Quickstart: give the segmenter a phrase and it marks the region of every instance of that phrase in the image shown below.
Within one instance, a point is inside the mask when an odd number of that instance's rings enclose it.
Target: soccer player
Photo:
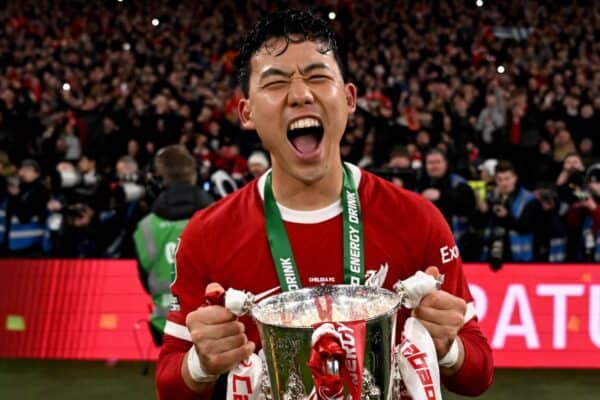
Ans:
[[[260,293],[279,286],[283,290],[322,284],[364,283],[365,275],[374,276],[383,287],[390,289],[395,282],[431,265],[437,265],[446,278],[441,290],[426,296],[414,312],[429,331],[434,341],[445,386],[456,393],[479,395],[491,384],[493,369],[491,350],[478,325],[457,247],[443,217],[433,204],[418,195],[400,188],[350,164],[343,164],[340,155],[340,142],[350,115],[356,108],[357,88],[351,83],[345,82],[334,36],[324,21],[307,12],[286,10],[270,15],[256,25],[241,44],[239,79],[245,96],[239,103],[238,112],[243,127],[257,131],[272,160],[272,169],[261,177],[194,216],[183,232],[176,258],[176,279],[171,289],[175,299],[165,327],[164,345],[157,369],[157,388],[160,399],[224,399],[226,394],[222,384],[229,370],[254,352],[260,344],[256,326],[246,316],[238,320],[226,308],[216,305],[204,306],[205,293],[229,287]],[[409,313],[401,312],[399,329]]]

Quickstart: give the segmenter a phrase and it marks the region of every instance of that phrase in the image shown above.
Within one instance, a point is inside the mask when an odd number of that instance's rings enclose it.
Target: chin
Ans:
[[[303,165],[293,169],[290,175],[296,179],[306,184],[312,184],[317,182],[327,176],[329,169],[324,163],[321,162],[316,164],[310,165]]]

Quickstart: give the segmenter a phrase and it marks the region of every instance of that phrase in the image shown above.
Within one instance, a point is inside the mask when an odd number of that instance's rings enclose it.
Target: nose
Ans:
[[[314,102],[314,98],[310,88],[302,77],[296,77],[291,80],[289,87],[288,96],[288,105],[295,107],[306,105]]]

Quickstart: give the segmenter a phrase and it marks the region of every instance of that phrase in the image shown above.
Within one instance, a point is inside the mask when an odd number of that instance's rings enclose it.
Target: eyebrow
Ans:
[[[262,81],[267,78],[273,76],[281,76],[289,78],[293,75],[294,72],[287,72],[283,70],[276,68],[271,67],[262,72],[260,76],[259,81]]]
[[[328,65],[324,63],[320,62],[316,62],[310,64],[302,69],[301,72],[304,76],[305,75],[317,69],[329,69]]]
[[[258,81],[262,81],[267,78],[273,76],[280,76],[284,77],[289,78],[294,74],[294,71],[290,72],[277,68],[271,67],[262,72]],[[330,68],[324,63],[320,62],[316,62],[310,64],[303,68],[300,71],[303,76],[317,69],[325,69],[329,70]]]

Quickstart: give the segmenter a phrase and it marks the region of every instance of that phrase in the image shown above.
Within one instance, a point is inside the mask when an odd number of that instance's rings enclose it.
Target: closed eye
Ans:
[[[310,81],[317,82],[327,80],[331,79],[330,78],[330,77],[326,75],[311,75],[309,78]]]
[[[282,86],[287,84],[288,82],[284,80],[278,80],[274,81],[271,81],[266,83],[261,87],[264,88],[274,88]]]

